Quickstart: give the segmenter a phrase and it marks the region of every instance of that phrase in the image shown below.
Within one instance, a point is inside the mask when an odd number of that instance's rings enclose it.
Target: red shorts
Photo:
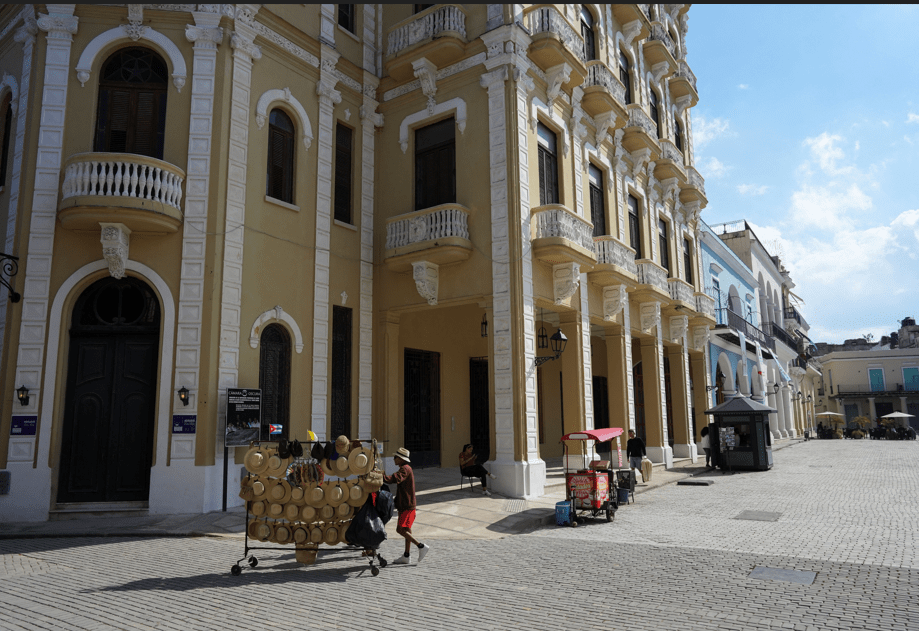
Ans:
[[[415,521],[416,511],[415,509],[404,511],[400,511],[398,515],[398,521],[397,525],[400,527],[410,529]]]

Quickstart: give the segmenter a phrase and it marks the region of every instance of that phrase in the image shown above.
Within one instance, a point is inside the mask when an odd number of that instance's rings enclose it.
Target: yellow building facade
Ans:
[[[561,456],[561,434],[602,425],[637,429],[655,463],[695,457],[695,436],[707,405],[707,342],[715,307],[701,280],[698,221],[706,202],[703,179],[694,166],[690,111],[699,99],[686,57],[687,5],[6,5],[0,12],[0,103],[5,109],[3,214],[7,252],[19,258],[13,284],[23,299],[2,301],[0,460],[10,491],[0,497],[0,520],[41,519],[88,510],[199,512],[234,504],[243,448],[224,449],[228,388],[261,389],[263,422],[289,438],[351,436],[382,439],[386,458],[404,445],[419,465],[456,467],[455,455],[470,441],[497,477],[494,489],[514,497],[539,496],[545,484],[545,459]],[[560,332],[568,340],[560,354],[551,349]]]

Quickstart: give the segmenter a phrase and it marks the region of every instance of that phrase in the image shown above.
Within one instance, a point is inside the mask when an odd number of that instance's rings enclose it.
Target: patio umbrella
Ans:
[[[834,412],[822,412],[824,413],[819,413],[815,415],[818,416],[831,416],[842,417],[845,415],[840,413]]]
[[[905,413],[897,411],[883,416],[882,418],[889,418],[893,419],[900,418],[911,418],[915,416],[915,415]]]

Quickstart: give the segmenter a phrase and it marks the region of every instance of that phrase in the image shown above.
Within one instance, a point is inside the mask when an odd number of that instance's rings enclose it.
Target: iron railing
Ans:
[[[728,308],[723,308],[718,310],[719,314],[718,321],[721,324],[725,324],[739,332],[744,333],[747,338],[758,341],[762,345],[774,350],[774,341],[761,330],[743,317]]]
[[[785,344],[785,345],[794,350],[797,350],[798,346],[797,340],[792,336],[781,326],[773,322],[769,323],[771,330],[771,335]]]

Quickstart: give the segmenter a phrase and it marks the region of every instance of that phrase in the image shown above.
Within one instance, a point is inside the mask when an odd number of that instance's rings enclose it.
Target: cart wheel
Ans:
[[[615,512],[613,508],[607,508],[606,513],[606,521],[608,522],[612,522],[615,516]]]
[[[578,521],[576,518],[572,518],[570,522],[570,526],[574,528],[575,527],[577,527],[579,522]]]
[[[380,571],[378,567],[374,566],[372,566],[371,569],[371,574],[374,576],[378,576]]]
[[[385,568],[388,564],[388,562],[385,558],[381,557],[378,554],[378,558],[379,562],[381,568]]]
[[[256,568],[259,562],[257,558],[253,556],[251,556],[248,561],[249,564],[251,568]]]
[[[231,567],[231,574],[234,576],[238,576],[240,575],[242,570],[240,566],[237,564]]]

